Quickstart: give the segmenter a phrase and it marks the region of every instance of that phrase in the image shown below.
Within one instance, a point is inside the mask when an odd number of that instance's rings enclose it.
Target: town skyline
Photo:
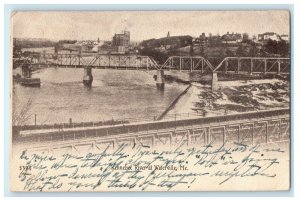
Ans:
[[[248,33],[250,37],[267,32],[273,32],[281,35],[286,34],[290,35],[290,26],[289,13],[286,11],[191,11],[187,12],[179,11],[123,11],[121,15],[117,12],[105,12],[102,11],[98,12],[14,12],[13,33],[13,38],[35,38],[48,39],[54,41],[67,39],[78,40],[96,40],[100,37],[100,40],[111,40],[115,33],[120,33],[124,30],[129,30],[131,34],[131,40],[137,42],[153,38],[159,38],[166,37],[169,31],[171,36],[190,35],[193,37],[199,37],[202,33],[216,35],[222,35],[228,33]],[[21,20],[31,18],[30,22]],[[224,23],[224,21],[230,21],[230,23]],[[159,19],[164,17],[164,21]]]

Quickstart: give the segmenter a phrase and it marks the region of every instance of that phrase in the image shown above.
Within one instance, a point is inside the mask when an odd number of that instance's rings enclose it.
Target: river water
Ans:
[[[42,83],[40,88],[25,87],[18,84],[14,84],[13,106],[14,114],[18,115],[23,111],[28,118],[24,124],[34,124],[34,114],[36,114],[37,124],[48,124],[68,122],[70,117],[75,122],[101,121],[115,119],[144,118],[152,118],[161,114],[166,108],[187,86],[176,83],[166,83],[165,90],[161,91],[156,88],[155,80],[152,78],[156,71],[141,71],[109,70],[93,69],[93,81],[92,88],[85,87],[82,82],[83,74],[83,69],[77,69],[47,68],[33,74],[32,77],[39,77]]]

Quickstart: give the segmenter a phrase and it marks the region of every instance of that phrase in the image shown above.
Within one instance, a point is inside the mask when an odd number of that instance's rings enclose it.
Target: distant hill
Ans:
[[[52,47],[57,43],[50,40],[41,38],[16,38],[14,41],[14,45],[23,48],[35,48],[48,47]]]
[[[265,44],[256,43],[251,41],[249,41],[233,44],[212,44],[206,43],[202,44],[195,42],[191,36],[188,35],[184,36],[177,36],[167,37],[156,39],[151,39],[143,41],[139,44],[139,51],[141,55],[149,56],[155,59],[159,64],[163,64],[167,59],[168,57],[176,55],[177,56],[202,56],[210,60],[213,65],[217,65],[226,57],[244,57],[248,56],[253,57],[275,57],[279,56],[288,57],[289,55],[289,44],[284,41],[277,42],[275,41],[269,41]]]
[[[187,35],[188,36],[177,36],[167,37],[156,39],[151,39],[143,41],[139,44],[138,48],[141,55],[149,56],[155,59],[159,64],[163,64],[170,55],[177,55],[181,53],[179,52],[178,54],[178,50],[183,47],[189,46],[192,42],[192,37]]]
[[[139,44],[140,49],[141,48],[160,49],[164,49],[166,50],[171,49],[175,49],[183,47],[191,44],[192,42],[192,37],[188,35],[184,36],[177,36],[167,37],[156,39],[151,39],[143,41]]]

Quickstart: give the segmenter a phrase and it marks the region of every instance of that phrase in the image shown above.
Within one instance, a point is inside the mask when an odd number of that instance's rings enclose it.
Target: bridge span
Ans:
[[[290,58],[285,58],[259,57],[226,57],[219,63],[217,67],[213,69],[214,72],[225,73],[247,74],[275,74],[282,75],[280,74],[286,75],[290,73]]]
[[[22,67],[24,77],[25,76],[29,77],[32,75],[28,72],[33,67],[46,68],[50,67],[71,68],[84,68],[83,83],[88,86],[91,86],[93,80],[92,69],[105,69],[128,70],[157,70],[156,81],[158,88],[164,88],[164,71],[196,72],[208,74],[213,74],[212,81],[212,89],[217,88],[213,86],[217,79],[217,74],[223,73],[246,74],[262,74],[264,75],[269,74],[288,75],[290,72],[290,58],[255,57],[226,57],[215,67],[205,58],[201,56],[171,56],[165,61],[163,65],[159,65],[153,58],[147,56],[135,55],[121,55],[99,54],[95,53],[89,54],[44,54],[31,53],[24,59],[14,58],[14,67],[18,66]]]
[[[176,146],[182,144],[189,147],[206,145],[213,142],[217,144],[228,143],[241,143],[246,145],[270,143],[290,140],[290,109],[281,109],[279,110],[274,110],[245,113],[221,116],[176,120],[165,120],[161,121],[133,123],[111,126],[96,126],[75,128],[55,129],[39,129],[13,128],[14,135],[18,136],[13,142],[14,146],[18,146],[21,149],[26,149],[37,152],[49,152],[53,153],[57,151],[84,153],[88,151],[93,151],[102,150],[107,147],[114,149],[122,144],[127,144],[133,147],[137,146],[158,147],[162,146],[166,148]]]

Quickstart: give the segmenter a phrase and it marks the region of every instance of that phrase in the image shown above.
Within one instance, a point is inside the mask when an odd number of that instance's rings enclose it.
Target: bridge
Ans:
[[[282,58],[262,57],[226,57],[221,61],[217,67],[213,69],[213,72],[233,73],[242,74],[275,74],[282,75],[280,74],[286,75],[290,73],[290,58]]]
[[[173,70],[183,72],[181,71],[186,71],[191,72],[195,71],[203,73],[207,72],[211,72],[215,69],[214,68],[208,60],[203,57],[199,56],[170,56],[161,67],[161,69],[168,70]]]
[[[13,144],[21,149],[25,148],[33,152],[38,152],[53,153],[61,151],[65,153],[87,153],[87,151],[96,151],[102,150],[107,147],[114,149],[123,143],[133,147],[137,146],[160,147],[170,148],[182,144],[187,147],[194,146],[202,146],[211,143],[220,144],[225,143],[241,143],[247,145],[272,143],[290,140],[290,109],[281,109],[279,110],[272,110],[211,117],[185,119],[177,120],[167,120],[151,122],[137,122],[126,124],[110,126],[94,126],[59,129],[26,129],[25,127],[21,129],[13,129],[13,134],[18,137],[13,140]]]
[[[92,71],[93,68],[98,69],[134,70],[157,70],[156,81],[157,88],[164,88],[165,81],[164,78],[164,71],[196,72],[203,73],[213,73],[213,82],[217,80],[217,74],[223,73],[246,74],[262,74],[264,75],[269,74],[288,75],[290,72],[290,58],[252,57],[226,57],[215,67],[205,58],[201,56],[171,56],[165,61],[163,65],[159,65],[155,60],[148,56],[134,55],[121,55],[99,54],[95,53],[89,54],[48,54],[44,53],[40,54],[32,53],[25,58],[22,59],[14,58],[14,67],[21,66],[24,72],[22,76],[29,77],[32,75],[28,72],[33,67],[45,68],[49,67],[72,68],[84,68],[83,83],[88,86],[91,86],[93,80]]]
[[[131,70],[155,70],[159,69],[159,67],[155,60],[147,56],[136,55],[106,54],[94,54],[96,53],[88,54],[50,54],[48,53],[42,54],[33,53],[28,55],[27,60],[29,60],[32,66],[47,67],[75,68],[87,68],[87,67],[99,69],[108,69]]]

